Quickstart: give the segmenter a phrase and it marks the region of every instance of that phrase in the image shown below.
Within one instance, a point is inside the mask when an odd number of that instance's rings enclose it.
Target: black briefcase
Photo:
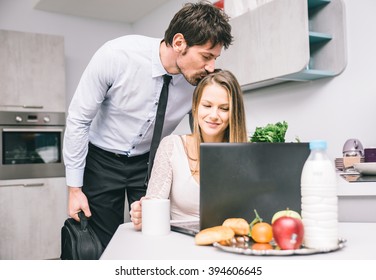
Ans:
[[[64,223],[64,225],[61,230],[61,254],[60,258],[63,260],[98,260],[103,252],[103,247],[99,239],[89,224],[87,218],[82,211],[78,213],[80,220],[80,222],[75,221],[73,218],[68,218]]]

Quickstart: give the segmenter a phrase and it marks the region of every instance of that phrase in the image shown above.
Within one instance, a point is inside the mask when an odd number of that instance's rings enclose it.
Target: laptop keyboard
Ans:
[[[200,230],[199,221],[181,221],[177,222],[171,222],[171,226],[172,225],[188,229],[192,230],[196,230],[198,232]]]
[[[184,227],[190,229],[199,231],[200,227],[199,229],[199,222],[195,221],[196,222],[192,221],[194,222],[187,222],[182,224]]]

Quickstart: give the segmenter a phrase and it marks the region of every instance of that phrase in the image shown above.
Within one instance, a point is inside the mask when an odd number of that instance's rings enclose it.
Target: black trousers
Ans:
[[[134,157],[129,157],[105,151],[95,146],[90,143],[87,157],[82,190],[87,197],[92,215],[89,222],[101,241],[104,247],[106,247],[120,224],[124,223],[125,194],[127,198],[130,207],[132,202],[139,200],[146,193],[145,178],[147,171],[147,164],[149,157],[149,153]]]

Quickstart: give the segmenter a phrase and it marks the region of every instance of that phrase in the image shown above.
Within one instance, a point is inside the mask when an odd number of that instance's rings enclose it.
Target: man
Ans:
[[[84,72],[69,107],[63,150],[66,169],[67,184],[69,188],[69,215],[79,221],[77,213],[82,210],[87,217],[91,217],[90,222],[105,248],[117,228],[124,220],[124,202],[126,193],[129,205],[144,196],[146,191],[145,180],[150,147],[159,97],[163,82],[163,75],[168,74],[172,76],[169,88],[169,95],[163,129],[162,137],[172,133],[181,120],[191,109],[192,95],[194,88],[202,78],[215,70],[215,59],[220,55],[222,48],[228,48],[232,41],[231,30],[227,15],[208,2],[187,3],[172,19],[163,40],[135,35],[124,36],[106,43],[96,52]]]

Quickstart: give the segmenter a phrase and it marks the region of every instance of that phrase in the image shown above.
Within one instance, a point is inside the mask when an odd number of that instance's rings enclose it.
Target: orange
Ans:
[[[251,230],[251,236],[254,241],[258,243],[269,243],[272,239],[273,238],[272,227],[271,225],[265,222],[261,222],[254,224]]]
[[[273,249],[272,245],[269,243],[254,243],[251,247],[251,249],[256,250],[269,250]]]

